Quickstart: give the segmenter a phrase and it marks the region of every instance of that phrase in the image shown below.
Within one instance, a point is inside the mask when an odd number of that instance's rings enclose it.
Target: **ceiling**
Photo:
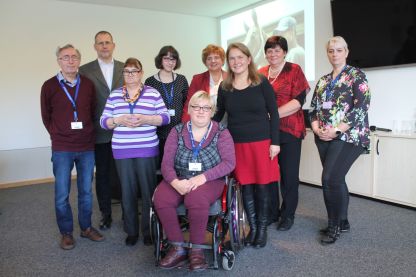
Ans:
[[[263,0],[57,0],[59,1],[74,2],[92,4],[122,7],[159,11],[172,13],[176,13],[200,16],[212,17],[216,18],[235,11],[252,5],[261,2],[266,2]]]

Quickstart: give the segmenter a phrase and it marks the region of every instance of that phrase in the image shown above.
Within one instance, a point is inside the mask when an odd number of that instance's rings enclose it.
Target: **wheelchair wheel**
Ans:
[[[231,248],[235,253],[244,247],[245,233],[246,217],[242,201],[242,194],[241,189],[235,180],[231,179],[228,190],[227,194],[228,206],[228,214],[229,228],[230,242]]]
[[[228,250],[224,252],[222,258],[222,265],[223,269],[228,271],[233,269],[235,262],[235,255],[233,251]]]
[[[161,225],[158,218],[153,209],[151,210],[150,221],[150,231],[152,240],[154,247],[154,251],[156,266],[158,266],[159,262],[160,261],[162,257],[162,252],[161,254],[162,248]]]

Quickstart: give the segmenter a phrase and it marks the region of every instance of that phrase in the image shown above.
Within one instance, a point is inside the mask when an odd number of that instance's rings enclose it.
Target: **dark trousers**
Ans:
[[[302,141],[302,140],[286,133],[281,132],[282,140],[280,146],[280,152],[278,156],[281,180],[280,181],[280,188],[282,199],[282,204],[279,210],[279,187],[277,182],[270,185],[270,209],[269,213],[272,221],[277,221],[279,217],[294,219],[295,212],[297,208],[298,202],[299,176],[299,171]]]
[[[141,228],[142,234],[146,236],[150,235],[150,215],[151,199],[156,183],[156,169],[157,157],[149,157],[147,158],[140,158],[118,159],[116,161],[117,170],[121,180],[122,196],[122,202],[124,221],[124,229],[127,234],[131,236],[135,236],[139,234],[138,204],[138,200],[137,196],[140,189],[142,203],[141,216]]]
[[[109,143],[95,144],[96,185],[96,190],[97,198],[99,206],[101,213],[105,216],[111,216],[111,198],[121,198],[121,188],[119,178],[116,170],[115,163],[112,152],[111,143],[110,141]]]
[[[323,168],[322,177],[322,181],[324,200],[328,215],[328,221],[329,225],[339,225],[341,220],[345,220],[348,216],[349,194],[348,188],[345,179],[347,173],[354,162],[360,155],[365,148],[339,140],[325,141],[320,140],[316,135],[315,137],[315,142],[317,146]]]

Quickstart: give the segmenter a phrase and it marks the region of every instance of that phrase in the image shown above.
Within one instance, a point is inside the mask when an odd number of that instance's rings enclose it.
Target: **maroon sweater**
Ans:
[[[45,126],[50,135],[53,151],[65,151],[74,152],[94,150],[95,138],[93,120],[96,102],[95,92],[93,83],[85,77],[81,76],[81,80],[78,96],[76,102],[78,114],[78,119],[83,125],[83,129],[71,129],[71,124],[74,120],[74,115],[72,105],[70,101],[60,85],[56,75],[43,83],[41,90],[41,109],[42,119]],[[73,99],[75,96],[75,88],[65,85]]]

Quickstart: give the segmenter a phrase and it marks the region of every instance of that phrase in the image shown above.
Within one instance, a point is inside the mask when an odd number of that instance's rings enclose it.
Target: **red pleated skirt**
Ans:
[[[236,165],[234,172],[235,178],[241,185],[256,184],[261,184],[265,185],[280,180],[280,172],[277,155],[272,161],[269,156],[269,151],[271,140],[263,140],[263,141],[244,143],[235,143]]]

